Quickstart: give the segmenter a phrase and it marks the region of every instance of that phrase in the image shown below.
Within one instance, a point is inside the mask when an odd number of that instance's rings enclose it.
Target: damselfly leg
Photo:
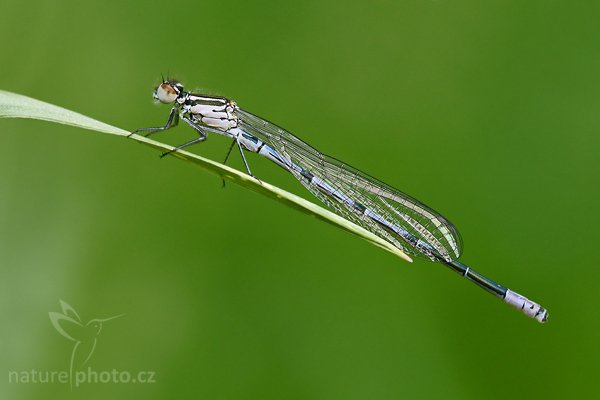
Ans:
[[[160,131],[164,131],[176,126],[179,121],[179,116],[176,107],[172,107],[169,117],[166,124],[162,127],[151,127],[141,128],[137,129],[129,134],[128,137],[136,133],[144,131],[149,131],[143,136],[148,137],[153,134]]]
[[[160,155],[161,158],[173,152],[203,141],[208,137],[207,133],[197,124],[186,116],[182,116],[181,119],[188,124],[198,132],[200,136],[195,139],[178,146],[171,150]]]
[[[229,147],[226,155],[224,159],[223,164],[226,164],[234,146],[236,142],[236,139],[233,139]],[[225,188],[226,184],[225,180],[226,179],[222,178],[222,188]]]
[[[233,148],[237,141],[236,139],[233,139],[229,147],[226,155],[224,159],[223,164],[226,164],[231,153]]]
[[[244,153],[242,146],[239,139],[239,137],[238,135],[235,139],[242,158],[248,173],[248,175],[249,175],[257,179],[252,173],[250,169],[246,159]]]
[[[256,178],[257,179],[252,173],[250,169],[244,153],[244,148],[241,142],[240,141],[239,135],[233,138],[232,142],[229,147],[225,158],[223,163],[226,164],[234,146],[236,143],[239,150],[247,171],[249,175]]]

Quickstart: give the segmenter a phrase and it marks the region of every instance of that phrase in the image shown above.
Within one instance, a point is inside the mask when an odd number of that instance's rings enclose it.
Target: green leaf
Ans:
[[[246,174],[225,165],[218,163],[195,154],[181,150],[170,154],[173,156],[192,163],[213,174],[280,202],[288,206],[320,219],[354,234],[381,248],[386,250],[407,261],[412,262],[411,258],[393,245],[359,226],[309,201],[263,181],[258,180]],[[43,120],[126,137],[130,132],[107,124],[75,112],[25,96],[0,90],[0,118],[25,118]],[[173,150],[171,146],[134,134],[128,139],[142,143],[163,152]]]

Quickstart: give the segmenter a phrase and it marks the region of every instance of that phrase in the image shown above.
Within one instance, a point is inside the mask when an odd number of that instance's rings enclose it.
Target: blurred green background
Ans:
[[[439,265],[418,260],[411,265],[347,233],[232,184],[221,190],[221,180],[177,159],[158,159],[158,153],[125,139],[37,121],[0,119],[0,344],[0,399],[140,398],[219,399],[496,399],[594,397],[599,389],[599,244],[600,8],[598,2],[521,1],[321,1],[101,2],[3,0],[0,5],[0,87],[62,106],[129,130],[165,123],[169,107],[152,105],[151,90],[167,72],[190,88],[233,98],[244,108],[280,124],[323,151],[356,166],[425,202],[455,222],[466,244],[462,260],[488,276],[549,308],[551,321],[545,326],[529,319]],[[156,371],[155,384],[88,384],[70,391],[67,384],[9,384],[8,371],[67,370],[73,345],[52,327],[47,312],[60,311],[59,298],[72,305],[85,321],[125,313],[125,317],[105,323],[89,365],[93,370]],[[252,153],[248,157],[257,176],[311,199],[298,182]],[[213,137],[193,150],[221,162],[229,142],[220,137]],[[176,145],[195,136],[183,126],[156,138]],[[243,168],[236,153],[231,165]]]

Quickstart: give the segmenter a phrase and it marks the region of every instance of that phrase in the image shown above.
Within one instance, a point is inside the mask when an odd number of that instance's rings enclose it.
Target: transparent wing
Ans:
[[[237,108],[238,127],[264,141],[294,165],[301,167],[289,169],[301,183],[318,198],[338,214],[383,238],[408,254],[435,259],[441,257],[449,261],[458,258],[462,251],[462,241],[456,228],[440,214],[417,200],[354,168],[334,158],[321,153],[289,132],[259,117]],[[306,178],[313,174],[321,183],[315,186],[314,181]],[[332,191],[324,191],[322,187],[332,187]]]

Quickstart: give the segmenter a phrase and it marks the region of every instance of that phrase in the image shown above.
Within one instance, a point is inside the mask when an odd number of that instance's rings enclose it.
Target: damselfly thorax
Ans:
[[[205,126],[210,127],[224,131],[237,127],[238,123],[237,116],[233,113],[237,106],[235,102],[229,99],[221,97],[216,97],[200,95],[185,92],[185,96],[177,101],[181,103],[180,115],[189,115],[193,121]]]

